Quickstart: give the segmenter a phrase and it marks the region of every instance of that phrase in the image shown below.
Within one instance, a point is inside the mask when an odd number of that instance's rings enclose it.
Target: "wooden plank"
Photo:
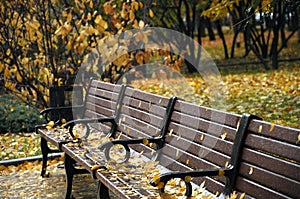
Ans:
[[[286,143],[268,138],[259,135],[253,134],[249,134],[248,133],[247,138],[245,143],[247,147],[252,148],[276,155],[280,157],[285,158],[296,161],[296,162],[300,162],[300,147],[287,143]]]
[[[163,119],[163,118],[157,116],[150,113],[145,112],[131,107],[123,106],[122,107],[121,112],[122,118],[124,117],[129,118],[135,118],[135,121],[139,123],[139,125],[141,125],[140,123],[147,123],[144,125],[151,124],[152,126],[161,127]],[[131,119],[125,120],[122,119],[122,124],[123,123],[128,123],[134,121]]]
[[[300,181],[300,164],[293,162],[287,161],[289,160],[280,159],[277,157],[272,156],[268,154],[267,154],[247,148],[243,148],[243,153],[242,160],[247,162],[251,164],[258,165],[263,168],[270,170],[281,175],[283,175],[295,180]]]
[[[236,127],[238,123],[241,118],[241,116],[233,113],[230,113],[221,111],[206,107],[200,106],[187,102],[180,100],[178,100],[175,104],[175,110],[189,115],[199,117],[209,121],[215,122],[221,124],[228,125],[228,126],[236,128]]]
[[[148,102],[149,102],[149,107],[154,104],[158,104],[158,105],[166,107],[168,104],[169,100],[170,99],[159,95],[154,94],[145,92],[140,90],[134,89],[129,87],[129,88],[126,89],[125,94],[125,95],[131,97],[129,98],[134,98],[138,100],[142,100]]]
[[[213,122],[205,120],[204,119],[191,116],[174,111],[172,115],[171,120],[177,123],[179,123],[190,128],[199,130],[203,132],[205,132],[216,137],[220,137],[222,134],[226,133],[226,139],[231,141],[235,139],[236,129]]]
[[[286,195],[290,195],[290,196],[295,198],[299,196],[300,194],[300,182],[298,181],[293,180],[281,175],[279,175],[273,172],[274,171],[269,171],[263,168],[243,162],[240,169],[240,175],[263,186],[270,188],[279,192]],[[251,172],[249,172],[249,171],[251,167]]]
[[[256,120],[252,120],[250,124],[248,130],[257,134],[276,139],[282,141],[290,143],[295,145],[298,141],[298,137],[300,134],[300,129],[297,129],[283,126],[263,121]]]
[[[135,118],[131,118],[125,117],[125,121],[133,121],[128,124],[124,123],[120,125],[118,125],[118,130],[123,133],[134,137],[135,136],[142,136],[138,138],[152,136],[158,136],[160,132],[159,131],[160,129],[147,123],[145,123]],[[123,116],[124,115],[121,115],[122,117],[121,117],[123,121]],[[135,124],[136,125],[131,125],[131,124]]]
[[[217,165],[220,166],[224,167],[226,163],[228,164],[230,160],[230,156],[224,154],[215,150],[209,146],[200,145],[194,142],[187,139],[182,138],[176,135],[171,136],[173,137],[169,136],[166,137],[166,142],[170,145],[177,149],[172,153],[171,157],[175,159],[176,159],[182,155],[182,152],[179,151],[183,151],[187,154],[191,154],[192,156],[196,156],[199,160],[200,161],[205,160]],[[198,168],[198,161],[197,163],[196,161],[194,166],[192,161],[191,163],[190,161],[189,165],[194,168]]]
[[[128,106],[133,107],[140,110],[147,112],[149,112],[153,114],[158,116],[163,117],[166,109],[167,108],[161,105],[155,104],[151,104],[142,100],[138,100],[133,98],[129,98],[128,96],[125,96],[123,100],[123,107],[124,105]]]
[[[116,104],[116,102],[109,100],[93,96],[88,96],[87,101],[87,103],[94,105],[102,106],[108,108],[115,110]]]
[[[199,187],[204,180],[205,182],[205,188],[208,190],[213,193],[220,192],[224,189],[224,185],[223,183],[216,180],[211,177],[202,177],[198,178],[194,178],[193,180],[193,183],[197,184]],[[186,166],[186,165],[176,161],[168,156],[162,153],[159,161],[160,165],[161,165],[171,171],[185,171],[190,170],[192,169]],[[225,180],[224,178],[223,181]]]
[[[169,127],[169,131],[168,135],[171,134],[181,135],[183,138],[187,139],[192,140],[196,143],[206,145],[210,145],[210,143],[215,143],[214,148],[217,151],[223,153],[227,155],[231,155],[232,147],[233,143],[224,139],[220,138],[216,138],[216,137],[201,131],[196,130],[189,127],[183,126],[182,124],[174,123],[176,122],[171,122]]]
[[[281,193],[276,192],[276,191],[266,187],[254,182],[238,176],[236,188],[239,191],[255,198],[264,198],[281,199],[285,198],[286,199],[292,199],[292,198],[288,196]]]
[[[87,109],[85,114],[86,116],[86,118],[98,118],[101,116],[99,115],[107,117],[109,116],[113,116],[113,115],[115,111],[113,109],[109,109],[102,107],[96,106],[98,105],[93,105],[88,103],[87,105]]]
[[[89,92],[88,90],[88,95],[100,97],[106,99],[113,101],[117,101],[119,95],[120,94],[109,91],[104,90],[100,90],[96,88],[90,88]]]
[[[91,87],[94,88],[98,88],[98,89],[100,88],[104,90],[113,91],[118,93],[120,90],[121,89],[121,85],[118,85],[102,81],[94,80],[91,83]]]

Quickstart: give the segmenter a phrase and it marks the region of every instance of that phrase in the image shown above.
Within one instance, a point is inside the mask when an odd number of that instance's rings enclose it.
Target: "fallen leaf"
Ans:
[[[249,170],[249,175],[252,175],[253,173],[253,167],[250,167]]]
[[[272,123],[271,122],[270,128],[270,132],[272,132],[274,128],[274,125],[276,124]]]

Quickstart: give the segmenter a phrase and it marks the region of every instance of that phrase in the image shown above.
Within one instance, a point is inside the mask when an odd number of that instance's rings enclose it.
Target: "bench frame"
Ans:
[[[76,124],[82,124],[86,126],[87,128],[87,133],[81,138],[83,139],[87,139],[89,135],[90,130],[88,124],[93,123],[107,123],[107,122],[112,124],[112,126],[110,130],[110,133],[106,135],[106,137],[113,138],[115,137],[115,133],[118,125],[116,121],[118,121],[120,116],[120,112],[126,88],[126,86],[122,85],[117,102],[114,115],[111,117],[104,118],[90,119],[83,119],[75,120],[68,122],[64,125],[65,128],[69,128],[69,130],[70,134],[74,136],[73,133],[73,129]],[[80,169],[75,168],[76,163],[77,163],[69,154],[68,156],[68,151],[65,150],[65,148],[60,149],[65,152],[64,158],[64,162],[66,175],[67,188],[66,189],[66,198],[71,198],[72,190],[73,179],[74,175],[78,174],[82,174],[92,172],[89,170],[90,166],[87,168],[78,168]],[[75,141],[77,142],[81,142],[81,139]],[[79,164],[82,162],[78,162]],[[94,176],[93,173],[92,176]]]

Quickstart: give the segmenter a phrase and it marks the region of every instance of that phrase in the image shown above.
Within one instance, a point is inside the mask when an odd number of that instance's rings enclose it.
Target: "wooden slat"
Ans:
[[[101,88],[102,89],[116,92],[118,93],[120,91],[121,85],[117,85],[101,81],[95,80],[93,80],[91,84],[91,87]]]
[[[224,184],[210,177],[202,177],[200,178],[194,178],[193,181],[195,184],[200,185],[204,180],[205,182],[205,188],[211,192],[213,193],[220,192],[223,190],[224,186]],[[160,158],[160,165],[164,166],[166,168],[171,171],[185,171],[190,170],[190,168],[186,166],[186,165],[176,161],[168,156],[164,154],[162,154]],[[223,180],[224,182],[224,179]]]
[[[295,180],[300,181],[300,165],[295,163],[296,162],[292,162],[282,159],[278,159],[280,158],[272,156],[269,154],[267,154],[247,148],[243,148],[243,154],[242,159],[245,161],[254,165],[257,165],[268,170],[270,170],[281,175],[283,175]]]
[[[123,105],[125,105],[136,108],[142,111],[149,112],[150,112],[155,115],[162,117],[163,117],[166,109],[165,108],[165,107],[159,104],[150,104],[149,102],[142,100],[135,99],[133,98],[128,97],[130,96],[125,96],[123,100]]]
[[[175,135],[173,136],[167,136],[166,141],[168,145],[172,145],[176,149],[172,154],[168,154],[175,160],[182,155],[182,151],[183,151],[187,154],[191,154],[191,156],[195,156],[197,157],[199,161],[205,160],[210,162],[213,164],[224,167],[227,161],[228,164],[230,157],[222,153],[216,151],[212,148],[208,146],[200,145],[192,141],[182,138],[179,137]],[[194,168],[202,169],[204,168],[198,168],[198,164],[197,161],[195,165],[193,165],[191,161],[190,165]]]
[[[157,104],[166,107],[168,105],[169,99],[165,97],[154,94],[149,93],[135,89],[131,88],[127,88],[125,92],[125,95],[135,99],[140,100],[146,101],[150,103],[149,107],[151,107],[152,104]]]
[[[290,196],[295,197],[299,196],[300,192],[300,182],[298,181],[293,180],[281,175],[279,175],[273,172],[274,171],[269,171],[263,168],[246,163],[242,163],[240,171],[240,175],[243,176],[249,180],[255,181],[255,182],[272,189],[282,193]],[[251,167],[252,171],[249,175],[249,170]]]
[[[146,123],[142,123],[137,126],[134,126],[126,124],[122,124],[118,126],[118,130],[123,133],[132,137],[133,138],[139,138],[153,136],[155,137],[159,135],[160,133],[160,129],[150,125]],[[140,123],[140,121],[137,120],[135,121]],[[133,117],[132,120],[135,120]],[[128,118],[127,120],[129,120]]]
[[[87,102],[85,103],[89,103],[89,104],[101,106],[112,109],[115,109],[116,105],[116,102],[110,100],[99,98],[94,96],[90,96],[87,98]]]
[[[169,135],[171,130],[172,130],[172,134],[180,135],[184,138],[187,139],[192,140],[196,143],[205,145],[209,145],[211,143],[215,143],[214,146],[214,150],[221,152],[227,155],[231,155],[232,147],[232,142],[225,140],[221,138],[215,138],[217,137],[211,135],[182,125],[174,122],[171,122],[169,128]]]
[[[153,126],[160,127],[163,120],[163,118],[160,118],[150,113],[145,112],[141,111],[140,110],[125,106],[122,106],[121,112],[122,114],[122,119],[123,118],[124,117],[131,118],[135,118],[143,123],[150,124]],[[132,122],[132,120],[122,120],[122,123],[125,123]],[[139,123],[141,122],[136,121]]]
[[[234,140],[236,132],[236,129],[216,123],[208,121],[198,117],[191,116],[174,111],[171,118],[173,122],[174,121],[188,127],[199,130],[203,132],[207,132],[207,133],[215,136],[216,137],[221,137],[219,136],[225,133],[226,133],[226,139],[230,140]]]
[[[247,138],[245,143],[247,147],[256,149],[257,150],[261,150],[267,153],[270,153],[278,156],[284,158],[290,159],[295,161],[300,162],[300,147],[290,144],[282,142],[268,138],[254,134],[248,134]]]
[[[246,194],[255,198],[265,198],[280,199],[287,198],[285,199],[290,199],[292,198],[288,196],[266,187],[254,182],[238,176],[236,188],[243,193],[247,193]],[[280,183],[279,181],[278,183]]]
[[[209,121],[215,122],[221,124],[227,125],[235,128],[241,118],[241,116],[233,113],[229,113],[201,106],[200,106],[179,100],[175,103],[175,110],[193,116],[200,117]]]
[[[253,120],[250,124],[248,130],[249,128],[249,131],[272,138],[282,141],[287,142],[291,144],[296,144],[298,141],[298,135],[300,135],[300,129],[296,129],[282,126],[263,121],[255,120]]]

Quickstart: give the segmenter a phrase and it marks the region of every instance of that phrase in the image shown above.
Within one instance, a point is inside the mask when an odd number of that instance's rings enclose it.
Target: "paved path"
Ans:
[[[29,198],[35,198],[33,199],[43,198],[60,199],[64,198],[66,185],[65,180],[65,173],[64,169],[57,168],[57,165],[64,162],[60,159],[61,160],[55,159],[57,160],[51,160],[47,169],[50,173],[50,178],[43,178],[40,176],[41,166],[41,162],[36,161],[34,162],[29,162],[22,164],[18,166],[14,166],[4,167],[0,165],[0,199]],[[74,179],[73,188],[73,194],[76,199],[89,199],[96,198],[96,191],[97,185],[96,181],[91,178],[91,175],[87,174],[81,175],[75,175]]]

